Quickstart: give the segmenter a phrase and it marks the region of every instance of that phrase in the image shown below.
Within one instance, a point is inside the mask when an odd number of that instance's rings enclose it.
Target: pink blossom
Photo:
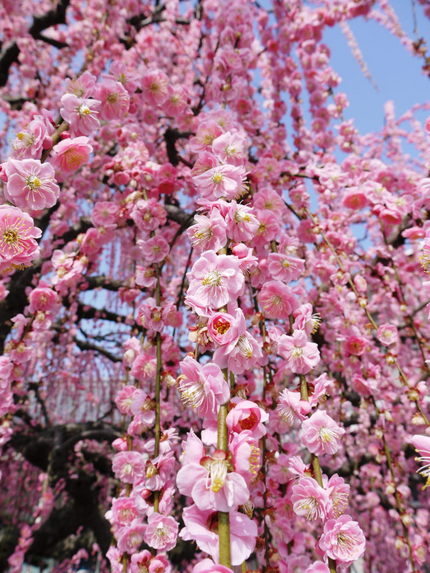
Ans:
[[[194,215],[195,224],[188,229],[187,233],[193,246],[198,254],[199,254],[206,250],[210,250],[217,251],[226,245],[226,235],[227,225],[224,218],[220,214],[219,209],[213,208],[208,216],[204,215]]]
[[[215,564],[211,559],[205,559],[199,562],[192,570],[192,573],[233,573],[231,569],[227,567],[220,565]]]
[[[238,296],[242,293],[244,286],[244,277],[239,267],[238,262],[236,257],[231,255],[218,255],[213,251],[206,251],[194,264],[189,275],[190,279],[190,283],[187,295],[193,297],[196,301],[202,307],[218,309],[223,306],[236,300]]]
[[[183,465],[179,471],[176,479],[179,492],[192,498],[197,507],[202,510],[213,509],[219,511],[230,511],[234,508],[246,502],[249,498],[249,490],[243,477],[239,473],[229,471],[229,465],[225,457],[225,452],[219,451],[215,452],[214,456],[205,456],[203,445],[193,432],[189,432],[182,461]]]
[[[268,420],[269,416],[265,411],[252,401],[244,400],[236,404],[228,414],[226,420],[226,424],[230,431],[239,433],[248,429],[256,439],[260,438],[266,434],[266,429],[263,424]]]
[[[368,204],[365,191],[355,187],[353,187],[348,189],[344,196],[343,201],[344,206],[350,209],[357,210],[361,209]]]
[[[130,101],[130,97],[127,91],[120,82],[107,79],[97,86],[96,95],[96,99],[100,101],[100,119],[104,120],[123,119],[128,112]]]
[[[268,257],[268,271],[271,277],[276,280],[287,282],[298,279],[304,270],[304,260],[295,256],[282,253],[270,253]]]
[[[137,506],[135,498],[131,497],[121,497],[112,499],[112,508],[107,517],[115,527],[122,527],[130,524],[141,515],[142,511]]]
[[[124,452],[120,452],[114,455],[112,463],[112,468],[117,478],[121,480],[122,482],[131,484],[136,482],[144,475],[145,467],[145,458],[141,453],[133,451],[126,451]]]
[[[385,345],[388,346],[398,343],[398,334],[397,329],[394,325],[388,324],[384,324],[378,327],[377,333],[377,337],[380,342]]]
[[[21,159],[30,157],[39,159],[42,153],[44,147],[49,140],[54,128],[47,119],[42,116],[35,116],[33,120],[23,129],[18,132],[12,144],[13,152],[13,157]]]
[[[301,442],[307,447],[311,453],[318,455],[327,454],[333,455],[340,449],[340,438],[345,434],[345,430],[341,427],[323,410],[318,410],[309,418],[303,422],[301,432]]]
[[[12,266],[27,265],[37,256],[39,251],[37,242],[34,240],[42,235],[39,228],[35,227],[33,220],[29,215],[23,212],[18,208],[6,205],[0,205],[0,270],[9,269]]]
[[[229,238],[237,242],[246,241],[250,241],[256,234],[260,224],[253,212],[253,209],[244,205],[238,204],[234,201],[229,204],[229,205],[225,220],[227,224],[227,231]]]
[[[278,352],[287,362],[287,366],[292,372],[300,374],[306,374],[316,366],[320,360],[320,356],[317,344],[309,341],[304,331],[299,330],[295,330],[291,336],[283,335],[278,339]]]
[[[329,511],[331,505],[329,496],[327,491],[318,484],[315,479],[309,477],[305,477],[299,479],[292,487],[291,501],[293,505],[293,509],[296,514],[303,516],[308,520],[325,519]]]
[[[247,147],[246,137],[243,133],[229,131],[222,134],[215,138],[212,143],[212,149],[215,155],[222,163],[226,163],[234,165],[242,165],[246,159]]]
[[[219,405],[226,403],[230,397],[229,387],[219,366],[213,363],[207,363],[202,366],[195,360],[188,355],[180,364],[182,374],[179,379],[178,388],[182,400],[185,404],[189,405],[197,410],[200,416],[204,417],[208,416],[212,417],[216,415]]]
[[[319,325],[321,320],[318,314],[312,314],[312,306],[309,302],[301,305],[295,310],[293,314],[295,319],[293,326],[293,330],[303,330],[309,336],[318,330]]]
[[[258,295],[258,300],[263,312],[267,318],[287,318],[291,315],[297,304],[294,296],[290,288],[280,281],[267,281],[262,287]]]
[[[169,80],[165,73],[158,70],[154,70],[146,73],[143,77],[141,82],[142,96],[145,102],[153,106],[158,106],[163,104],[166,100],[169,94]]]
[[[100,102],[96,99],[82,98],[70,93],[62,95],[60,113],[63,118],[70,126],[70,128],[74,135],[81,136],[90,135],[99,127],[100,123],[98,118],[100,106]]]
[[[350,486],[345,482],[346,481],[335,473],[329,480],[326,485],[327,490],[331,501],[331,510],[328,517],[338,517],[345,512],[348,507],[348,501],[350,490]]]
[[[239,310],[243,317],[243,312],[236,308],[236,315],[233,316],[225,312],[218,312],[211,315],[207,324],[208,334],[213,341],[220,345],[231,345],[232,350],[239,337],[245,330],[240,328],[240,320],[238,316],[238,312]]]
[[[170,248],[168,243],[164,237],[160,235],[155,235],[155,236],[145,240],[139,240],[137,243],[140,248],[141,248],[146,264],[151,264],[158,263],[164,260],[167,256],[169,254]]]
[[[261,465],[261,452],[258,441],[252,431],[246,430],[239,433],[235,433],[229,443],[229,449],[232,455],[234,468],[245,480],[249,486],[256,478]]]
[[[303,421],[309,413],[311,408],[309,402],[301,399],[300,392],[294,391],[289,391],[288,389],[284,389],[280,395],[277,410],[282,421],[286,423],[289,426],[293,426],[298,421]]]
[[[218,535],[216,531],[216,524],[217,514],[212,511],[203,511],[198,509],[196,505],[193,505],[184,509],[183,516],[185,527],[181,530],[180,535],[184,540],[192,540],[196,542],[199,548],[209,554],[216,563],[219,559],[219,546]],[[236,566],[246,561],[254,550],[257,533],[257,527],[255,523],[245,515],[236,511],[231,511],[229,515],[230,519],[231,551],[232,565]]]
[[[417,471],[427,478],[425,487],[428,487],[430,484],[430,437],[423,435],[414,435],[409,441],[416,449],[420,453],[420,457],[416,459],[422,464],[425,464]]]
[[[132,396],[131,411],[133,415],[138,417],[140,421],[149,426],[154,422],[155,415],[154,408],[154,404],[150,397],[147,393],[140,389],[136,389]]]
[[[366,349],[368,344],[367,340],[360,336],[352,335],[347,338],[344,344],[345,351],[349,354],[357,356],[362,356]]]
[[[177,521],[172,516],[165,516],[155,512],[149,516],[147,526],[144,535],[144,539],[149,546],[159,550],[167,551],[175,547],[179,526]]]
[[[349,515],[343,515],[338,518],[328,520],[324,525],[324,532],[320,539],[319,544],[320,548],[332,559],[345,563],[350,563],[361,557],[364,552],[366,543],[364,535],[358,523],[352,520]]]
[[[91,214],[91,220],[94,226],[108,226],[116,224],[119,210],[119,206],[115,203],[110,201],[99,201],[95,203],[95,204]]]
[[[132,218],[140,230],[148,232],[156,230],[159,227],[165,224],[167,217],[166,211],[160,203],[154,199],[150,199],[148,200],[141,200],[137,201],[132,210],[131,215]]]
[[[88,162],[90,154],[93,150],[93,148],[89,143],[88,137],[80,136],[80,137],[64,139],[53,147],[52,153],[53,163],[58,170],[64,174],[68,174],[74,172]]]
[[[51,288],[47,287],[37,287],[31,291],[29,296],[30,308],[30,312],[34,313],[38,311],[46,312],[53,311],[60,303],[60,298],[58,294]]]
[[[215,200],[220,198],[224,198],[228,200],[234,199],[240,196],[243,191],[243,182],[245,178],[245,170],[242,166],[226,165],[219,165],[209,169],[198,175],[193,175],[193,183],[198,189],[201,196],[209,200]]]
[[[320,561],[316,562],[315,562],[307,568],[304,572],[305,573],[330,573],[328,566],[324,563]]]
[[[144,536],[147,526],[142,524],[138,518],[130,524],[121,528],[117,535],[118,548],[122,553],[126,553],[131,554],[136,553],[139,548],[144,540]]]
[[[21,208],[31,210],[39,210],[53,206],[57,201],[60,191],[55,179],[55,173],[53,167],[48,163],[42,163],[38,160],[32,159],[25,159],[21,160],[9,159],[4,166],[4,168],[7,178],[5,193],[6,198]]]

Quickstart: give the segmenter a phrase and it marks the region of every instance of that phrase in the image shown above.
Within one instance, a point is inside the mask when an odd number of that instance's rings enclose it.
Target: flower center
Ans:
[[[26,178],[26,184],[31,190],[37,189],[42,186],[42,182],[37,176],[33,175],[30,175],[30,176]]]
[[[223,175],[220,173],[215,173],[212,177],[212,179],[213,183],[218,184],[222,182],[223,180]]]
[[[205,286],[220,286],[222,283],[222,277],[221,275],[217,270],[209,272],[202,281],[202,285]]]
[[[214,322],[213,324],[214,328],[218,333],[222,335],[226,333],[230,328],[230,324],[228,320],[222,317],[218,317]]]
[[[211,490],[216,493],[221,490],[224,485],[227,474],[227,462],[224,460],[213,460],[210,466]]]
[[[9,245],[12,245],[17,243],[19,239],[19,235],[17,231],[14,229],[9,229],[3,232],[3,241]]]
[[[78,109],[78,113],[82,118],[91,114],[91,109],[85,104],[81,104],[79,108]]]

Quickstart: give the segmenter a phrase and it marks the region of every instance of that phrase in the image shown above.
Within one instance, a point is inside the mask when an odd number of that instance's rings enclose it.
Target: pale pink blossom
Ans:
[[[298,279],[304,270],[304,260],[292,255],[281,253],[270,253],[268,257],[267,264],[268,271],[272,279],[287,282]]]
[[[240,270],[237,258],[231,255],[218,255],[213,251],[206,251],[194,264],[189,274],[190,282],[187,297],[191,297],[202,307],[217,309],[230,303],[236,300],[238,296],[242,293],[244,286],[244,278],[243,274]]]
[[[285,389],[280,393],[277,409],[280,419],[289,426],[293,426],[298,421],[303,421],[310,412],[311,407],[308,401],[302,400],[298,391],[290,391]]]
[[[88,137],[84,136],[79,137],[64,139],[53,147],[52,154],[52,163],[61,173],[66,174],[74,172],[87,163],[93,148],[89,143]]]
[[[141,523],[140,519],[136,519],[130,524],[121,528],[117,535],[117,546],[121,553],[125,553],[132,554],[137,552],[143,541],[145,532],[147,526]]]
[[[148,232],[156,230],[159,227],[165,224],[167,217],[166,210],[157,200],[153,199],[144,200],[142,199],[136,202],[131,212],[131,217],[134,221],[140,230]]]
[[[196,409],[200,416],[204,417],[208,416],[212,417],[216,415],[219,405],[226,403],[229,399],[230,395],[229,387],[219,366],[213,363],[209,363],[202,365],[188,355],[180,364],[182,373],[179,379],[178,388],[182,401],[186,404]]]
[[[333,455],[339,450],[341,437],[345,434],[345,430],[341,427],[323,410],[318,410],[309,418],[303,422],[301,430],[301,442],[307,447],[311,453],[318,455],[327,454]]]
[[[225,246],[227,240],[226,233],[227,225],[224,218],[220,214],[219,209],[213,208],[208,215],[194,215],[195,224],[190,227],[187,231],[190,240],[197,253],[199,254],[206,250],[210,250],[217,251]]]
[[[234,241],[240,242],[243,241],[250,241],[256,234],[260,224],[254,213],[252,208],[237,203],[233,200],[229,205],[225,219],[227,226],[227,235]]]
[[[4,170],[7,176],[7,181],[5,191],[5,197],[19,207],[29,210],[39,210],[51,207],[57,202],[60,191],[55,179],[55,173],[53,167],[48,163],[41,163],[40,160],[32,159],[25,159],[21,160],[13,159],[9,159],[4,165]]]
[[[98,117],[99,115],[100,102],[98,100],[78,97],[73,94],[67,93],[62,96],[60,112],[64,120],[68,123],[73,134],[77,136],[83,136],[92,134],[98,128],[100,124]]]
[[[192,568],[192,573],[233,573],[231,569],[222,565],[215,564],[212,560],[207,558],[200,562]]]
[[[157,550],[168,551],[174,547],[175,547],[179,526],[177,521],[172,516],[165,516],[155,512],[149,516],[147,526],[144,535],[144,539],[149,546]]]
[[[116,224],[119,210],[119,206],[115,203],[110,201],[97,201],[94,205],[91,215],[91,220],[94,226],[108,226]]]
[[[384,324],[378,327],[377,333],[377,337],[380,342],[385,345],[388,346],[398,343],[398,334],[396,326],[389,324]]]
[[[293,505],[293,509],[296,514],[304,517],[308,520],[325,519],[330,509],[331,502],[327,491],[318,484],[316,480],[310,477],[304,477],[295,482],[292,489],[291,501]]]
[[[162,262],[167,256],[169,254],[170,248],[168,243],[164,237],[158,234],[150,238],[143,240],[137,241],[137,244],[140,248],[142,252],[146,264],[150,265],[151,264]]]
[[[183,516],[185,527],[181,530],[180,535],[184,540],[191,540],[196,542],[199,548],[209,554],[216,563],[219,559],[219,544],[218,535],[213,526],[218,515],[214,512],[209,510],[205,511],[199,510],[195,504],[184,509]],[[230,521],[230,532],[232,565],[235,566],[239,565],[248,559],[254,549],[257,535],[257,524],[244,514],[233,510],[229,513]]]
[[[330,573],[329,567],[324,563],[320,561],[318,561],[307,567],[304,573]]]
[[[416,449],[419,453],[420,457],[416,459],[422,464],[423,464],[417,472],[420,473],[427,479],[425,487],[428,487],[430,484],[430,436],[420,435],[414,435],[409,441]]]
[[[123,482],[132,484],[136,482],[144,475],[145,467],[145,456],[138,452],[134,451],[127,451],[123,452],[120,452],[114,455],[112,463],[112,468],[117,478]]]
[[[200,194],[204,198],[210,200],[215,200],[220,198],[224,198],[228,200],[234,199],[241,195],[243,191],[243,184],[245,177],[245,169],[241,166],[230,165],[226,164],[217,166],[206,170],[198,175],[194,175],[192,179]]]
[[[348,502],[350,490],[350,486],[338,474],[334,474],[329,480],[326,485],[327,490],[331,501],[331,509],[329,513],[329,517],[338,517],[344,513],[348,507]]]
[[[191,431],[188,436],[182,460],[182,466],[177,475],[176,479],[179,492],[192,498],[197,507],[202,510],[230,511],[249,500],[249,491],[245,480],[239,473],[229,471],[229,465],[224,451],[216,451],[213,456],[206,456],[202,441]]]
[[[328,557],[343,563],[350,563],[356,560],[363,555],[366,543],[364,535],[358,523],[352,520],[349,515],[343,515],[338,518],[328,520],[324,525],[324,531],[320,539],[319,544],[321,550],[325,552]]]
[[[60,298],[57,292],[52,289],[52,288],[40,286],[32,290],[29,296],[30,307],[30,312],[34,313],[38,311],[47,312],[52,311],[57,308],[60,303]]]
[[[242,165],[246,159],[247,149],[246,135],[237,131],[234,132],[228,131],[215,138],[212,143],[212,149],[215,155],[222,163],[226,163],[234,165]]]
[[[278,341],[278,352],[287,362],[287,366],[292,372],[300,374],[306,374],[316,366],[320,360],[320,356],[317,344],[309,341],[304,331],[299,330],[295,330],[291,336],[285,335],[281,335]]]

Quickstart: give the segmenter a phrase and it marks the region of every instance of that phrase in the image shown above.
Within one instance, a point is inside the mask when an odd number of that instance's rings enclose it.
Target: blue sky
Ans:
[[[345,37],[339,27],[328,29],[324,36],[324,41],[332,51],[331,64],[343,80],[339,89],[347,94],[350,104],[345,114],[346,118],[354,118],[356,126],[361,133],[378,130],[384,125],[384,104],[388,99],[395,103],[396,118],[408,110],[412,105],[430,100],[430,79],[425,76],[421,70],[423,60],[409,53],[399,40],[375,21],[368,21],[363,18],[357,18],[349,24],[356,38],[368,68],[379,89],[375,88],[363,74],[348,45]],[[391,0],[390,3],[396,11],[403,29],[410,38],[424,37],[430,50],[430,21],[424,17],[421,6],[415,0],[415,8],[417,28],[417,34],[414,35],[413,0]],[[430,115],[429,111],[424,117]]]

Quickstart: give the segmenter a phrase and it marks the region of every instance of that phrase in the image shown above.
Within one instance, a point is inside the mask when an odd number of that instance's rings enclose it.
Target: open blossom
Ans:
[[[416,459],[422,464],[423,464],[417,472],[420,473],[427,479],[425,487],[430,487],[430,437],[422,435],[413,435],[410,441],[420,454],[420,457]]]
[[[298,421],[303,421],[310,411],[311,407],[309,402],[301,399],[300,392],[294,391],[289,391],[288,389],[284,389],[280,394],[277,409],[281,420],[290,426],[292,426]]]
[[[326,519],[331,505],[328,491],[321,487],[316,480],[310,477],[305,477],[298,480],[292,487],[291,501],[293,505],[293,509],[296,515],[304,516],[307,520]]]
[[[232,573],[231,569],[222,565],[215,564],[211,559],[205,559],[196,565],[195,565],[191,573]]]
[[[180,535],[184,540],[190,540],[195,541],[198,547],[203,551],[209,554],[216,563],[219,559],[219,542],[217,530],[217,513],[209,510],[205,511],[199,510],[195,504],[184,509],[183,516],[185,527],[181,530]],[[255,547],[257,532],[257,524],[244,514],[233,510],[229,513],[230,525],[231,559],[233,567],[239,565],[248,559]]]
[[[132,451],[126,451],[124,452],[120,452],[114,455],[112,464],[112,468],[117,478],[121,480],[122,482],[131,484],[136,482],[144,475],[145,469],[145,462],[146,464],[145,456],[138,452]]]
[[[172,516],[165,516],[155,512],[149,516],[147,525],[144,536],[145,541],[149,546],[159,550],[169,551],[175,547],[179,526],[177,521]]]
[[[278,280],[286,282],[298,279],[304,270],[304,260],[292,255],[281,253],[270,253],[268,257],[268,271],[272,278]]]
[[[130,103],[130,97],[127,91],[121,83],[110,79],[107,79],[97,86],[96,93],[96,98],[101,102],[100,109],[100,119],[105,120],[122,119],[127,114]]]
[[[236,309],[236,316],[233,316],[225,312],[217,312],[211,315],[208,321],[207,326],[208,334],[213,341],[220,345],[230,345],[233,343],[232,349],[235,343],[243,332],[239,327],[239,320],[237,315],[238,311],[242,312],[240,309]]]
[[[79,137],[64,139],[54,146],[52,152],[52,160],[55,167],[61,172],[65,174],[72,173],[87,163],[93,148],[89,143],[88,137],[84,136]]]
[[[213,251],[207,251],[195,262],[189,275],[190,279],[190,283],[187,295],[192,297],[194,307],[198,304],[202,308],[209,308],[218,309],[227,304],[233,301],[242,293],[244,286],[244,278],[243,274],[240,270],[237,258],[231,255],[218,255]]]
[[[146,73],[143,77],[141,82],[142,96],[146,103],[155,106],[162,105],[166,100],[169,94],[169,80],[166,74],[159,70],[154,70]]]
[[[0,205],[0,270],[7,269],[13,266],[28,265],[38,254],[39,250],[38,245],[35,239],[40,237],[41,233],[40,229],[34,226],[33,219],[27,214],[23,212],[18,208],[6,205]]]
[[[228,237],[237,242],[246,241],[250,241],[256,234],[260,224],[253,211],[253,209],[247,206],[239,204],[233,201],[229,204],[226,216],[227,230]]]
[[[396,326],[389,324],[384,324],[378,327],[377,333],[377,337],[380,342],[385,345],[389,346],[398,342],[398,332]]]
[[[196,409],[200,416],[215,416],[219,405],[226,403],[229,399],[230,395],[229,387],[219,366],[213,363],[209,363],[202,365],[188,355],[180,364],[182,373],[179,379],[178,388],[182,401],[186,404]]]
[[[213,208],[207,216],[198,214],[194,216],[195,224],[190,227],[187,231],[190,240],[197,253],[200,253],[206,250],[210,250],[217,251],[226,245],[227,238],[226,233],[227,225],[224,218],[221,215],[218,209]]]
[[[9,159],[4,165],[4,170],[6,174],[7,180],[5,191],[5,197],[19,207],[29,210],[38,210],[48,208],[54,205],[57,201],[60,191],[55,179],[55,173],[53,167],[48,163],[41,163],[40,160],[32,159],[25,159],[21,160],[13,159]]]
[[[136,519],[130,524],[120,529],[117,536],[118,549],[123,553],[133,554],[137,552],[143,541],[145,532],[147,526],[143,524],[140,519]]]
[[[70,93],[62,95],[60,113],[64,120],[68,123],[73,134],[79,136],[90,135],[99,127],[100,123],[98,118],[100,106],[100,101],[88,98],[82,98]]]
[[[307,447],[311,453],[318,455],[327,454],[333,455],[339,450],[341,437],[345,434],[345,430],[341,427],[323,410],[318,410],[309,418],[303,422],[301,432],[301,442]]]
[[[305,332],[300,330],[295,330],[291,336],[285,335],[281,335],[278,341],[278,352],[287,362],[287,366],[292,372],[300,374],[306,374],[316,366],[320,360],[320,356],[317,344],[309,341]]]
[[[203,444],[199,438],[191,431],[188,436],[182,460],[183,464],[177,475],[177,484],[179,492],[192,498],[199,509],[204,510],[230,511],[238,506],[247,502],[249,498],[249,490],[243,477],[236,472],[230,472],[225,452],[217,450],[212,456],[206,456]]]
[[[358,523],[352,520],[349,515],[343,515],[336,519],[330,519],[324,525],[324,532],[320,539],[319,544],[320,548],[331,558],[346,563],[350,563],[361,557],[365,549],[365,537]]]
[[[209,200],[215,200],[221,198],[229,200],[237,198],[243,191],[243,182],[245,178],[245,169],[241,166],[237,166],[225,164],[211,168],[198,175],[193,175],[193,183],[198,189],[201,196]]]
[[[265,283],[262,287],[258,295],[258,300],[263,312],[267,318],[288,318],[292,313],[296,306],[296,300],[290,288],[282,282],[273,280]]]

